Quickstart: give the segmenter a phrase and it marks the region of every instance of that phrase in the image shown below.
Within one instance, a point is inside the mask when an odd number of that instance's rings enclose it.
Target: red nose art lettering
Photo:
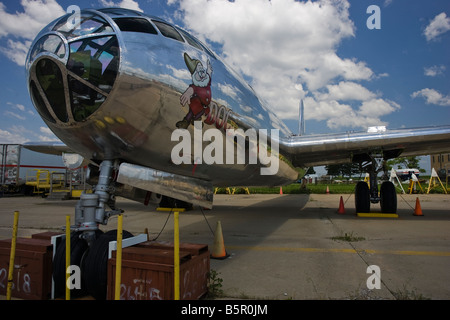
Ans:
[[[220,106],[220,107],[214,102],[213,102],[208,106],[209,108],[209,112],[207,117],[204,122],[211,125],[215,124],[216,128],[226,130],[227,128],[227,123],[230,111],[231,110],[227,110],[224,106]]]

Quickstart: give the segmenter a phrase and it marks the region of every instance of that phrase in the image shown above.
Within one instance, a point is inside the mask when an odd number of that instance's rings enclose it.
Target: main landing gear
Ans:
[[[105,233],[98,229],[99,224],[106,225],[110,217],[124,212],[115,206],[114,185],[118,164],[111,160],[104,160],[101,164],[98,179],[94,193],[90,194],[82,194],[75,208],[75,225],[71,226],[71,265],[75,265],[79,267],[81,271],[81,289],[71,289],[71,296],[74,297],[84,295],[90,295],[99,300],[106,300],[107,288],[107,263],[109,242],[117,239],[117,230],[109,231]],[[55,284],[55,297],[63,295],[65,291],[65,255],[66,251],[65,246],[65,237],[63,237],[56,249],[53,264],[53,277]],[[123,238],[125,239],[134,236],[124,229]],[[107,206],[111,209],[107,212]]]
[[[395,187],[391,181],[384,181],[381,185],[380,190],[378,190],[377,174],[384,169],[384,161],[382,155],[369,155],[370,159],[365,163],[361,163],[362,167],[369,173],[369,185],[365,182],[361,181],[357,183],[355,193],[355,207],[357,213],[366,213],[370,212],[370,205],[380,202],[381,209],[382,213],[396,213],[397,209],[397,196]]]

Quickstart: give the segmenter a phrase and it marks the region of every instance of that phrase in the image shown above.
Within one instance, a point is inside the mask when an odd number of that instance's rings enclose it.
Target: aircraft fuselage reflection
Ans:
[[[193,137],[193,120],[203,121],[203,131],[221,124],[223,128],[241,129],[279,129],[281,137],[290,135],[289,130],[258,98],[250,87],[202,43],[186,32],[158,18],[130,10],[112,9],[82,10],[79,25],[73,26],[67,23],[69,15],[57,19],[42,30],[34,42],[27,58],[28,82],[32,99],[36,108],[51,130],[71,149],[87,158],[100,162],[105,159],[115,159],[181,175],[193,176],[194,158],[191,165],[174,165],[171,160],[171,151],[177,142],[171,141],[172,132],[179,127],[187,128]],[[226,164],[198,165],[195,169],[195,177],[211,181],[214,186],[245,185],[281,185],[297,179],[297,172],[288,164],[280,160],[278,174],[269,178],[259,174],[261,164]],[[180,99],[188,91],[192,94],[184,97],[184,105]]]

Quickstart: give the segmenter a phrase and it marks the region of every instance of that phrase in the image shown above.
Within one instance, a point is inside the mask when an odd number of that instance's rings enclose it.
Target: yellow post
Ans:
[[[18,223],[19,215],[19,211],[15,211],[14,214],[13,233],[12,237],[11,248],[9,266],[8,276],[7,289],[7,300],[11,300],[12,287],[13,283],[13,275],[14,265],[16,246],[17,235]]]
[[[180,300],[180,268],[179,247],[179,212],[176,210],[174,210],[174,299],[176,300]]]
[[[123,223],[123,216],[121,213],[118,217],[117,238],[116,264],[115,285],[115,300],[120,300],[121,275],[122,261],[122,253]]]
[[[65,269],[66,271],[65,276],[66,274],[65,280],[66,278],[65,285],[66,283],[65,290],[65,298],[66,300],[70,300],[70,289],[68,281],[69,279],[70,274],[68,272],[70,265],[71,261],[70,260],[71,253],[70,246],[71,245],[70,240],[70,230],[71,232],[70,225],[70,217],[68,214],[66,217],[66,260]]]

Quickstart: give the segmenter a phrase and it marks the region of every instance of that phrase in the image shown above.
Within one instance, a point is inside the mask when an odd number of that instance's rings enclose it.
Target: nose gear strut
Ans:
[[[71,228],[74,231],[81,231],[82,233],[81,237],[87,241],[90,246],[95,240],[95,231],[98,230],[98,225],[101,224],[106,225],[111,216],[120,214],[124,211],[115,207],[114,184],[113,174],[119,166],[111,160],[104,160],[101,164],[99,178],[93,194],[82,194],[75,208],[75,226]],[[111,210],[107,212],[107,205]]]

